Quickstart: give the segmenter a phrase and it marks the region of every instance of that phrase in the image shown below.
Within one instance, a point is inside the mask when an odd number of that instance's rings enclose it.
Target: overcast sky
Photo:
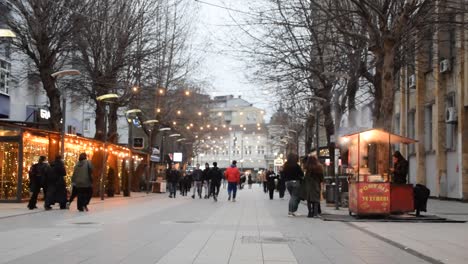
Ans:
[[[229,14],[229,10],[198,2],[199,16],[196,27],[197,31],[195,42],[205,51],[201,51],[205,56],[201,70],[201,74],[214,86],[207,91],[212,96],[232,94],[237,97],[240,96],[256,106],[265,110],[267,114],[266,120],[267,122],[273,111],[273,104],[271,95],[266,95],[262,90],[261,84],[252,83],[247,76],[248,74],[245,64],[235,58],[235,54],[231,47],[228,46],[230,38],[236,33],[236,38],[247,38],[238,33],[238,30],[230,25],[234,24]],[[228,0],[229,7],[240,10],[245,10],[245,4],[248,0]],[[219,0],[203,0],[203,2],[221,6],[226,6],[226,4]],[[238,16],[241,14],[231,11],[232,14]],[[210,44],[208,48],[202,47],[209,42]]]

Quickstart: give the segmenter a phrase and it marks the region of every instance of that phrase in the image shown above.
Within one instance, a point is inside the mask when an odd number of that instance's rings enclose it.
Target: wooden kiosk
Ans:
[[[342,145],[347,145],[349,149],[346,173],[352,175],[349,180],[349,211],[350,215],[381,215],[386,216],[395,213],[404,213],[414,211],[413,184],[396,184],[392,183],[392,177],[391,168],[393,168],[392,155],[392,144],[411,144],[418,141],[377,129],[372,129],[364,131],[346,135],[340,138]]]

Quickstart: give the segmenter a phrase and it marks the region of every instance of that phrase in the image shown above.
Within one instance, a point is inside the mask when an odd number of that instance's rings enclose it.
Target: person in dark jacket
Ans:
[[[180,174],[178,170],[176,168],[176,164],[172,162],[171,169],[167,169],[166,174],[167,181],[169,185],[169,189],[170,193],[169,198],[176,198],[176,196],[177,186],[180,178]]]
[[[46,156],[40,156],[38,161],[39,162],[31,166],[29,173],[30,187],[32,194],[28,204],[28,209],[32,210],[37,208],[36,203],[37,205],[37,198],[41,188],[43,189],[43,193],[45,194],[47,193],[46,186],[43,185],[43,179],[49,168],[49,166],[46,161],[47,160]]]
[[[292,217],[294,216],[298,216],[297,211],[300,200],[300,184],[304,174],[301,168],[298,164],[298,157],[295,153],[291,153],[287,156],[287,160],[283,166],[283,172],[285,177],[286,185],[288,191],[290,195],[288,216]]]
[[[395,151],[393,155],[393,157],[394,167],[392,168],[393,174],[393,182],[397,184],[406,184],[407,182],[408,166],[408,162],[402,155],[399,151]]]
[[[308,217],[318,217],[319,215],[320,194],[321,188],[321,184],[324,179],[323,173],[323,169],[318,160],[315,156],[309,156],[305,164],[305,169],[306,171],[303,184],[305,185],[303,197],[307,200],[308,212]]]
[[[250,190],[252,187],[253,182],[252,175],[250,174],[248,174],[247,179],[248,177],[247,182]]]
[[[50,168],[46,174],[44,180],[44,185],[47,186],[47,191],[44,206],[46,210],[50,210],[52,204],[59,203],[61,209],[67,209],[67,199],[66,186],[64,177],[66,176],[66,170],[62,158],[59,154],[54,161],[50,164]]]
[[[211,180],[211,190],[210,192],[213,197],[214,201],[217,201],[217,199],[219,192],[221,183],[223,176],[222,172],[221,171],[217,166],[217,162],[213,162],[213,166],[210,171],[209,173],[210,175],[209,176]]]
[[[211,198],[210,197],[210,179],[209,170],[210,172],[209,164],[207,163],[205,163],[205,169],[203,170],[202,177],[202,185],[203,185],[205,190],[205,194],[204,198],[207,199]]]
[[[75,166],[74,171],[72,177],[72,182],[77,190],[77,195],[78,199],[77,204],[77,209],[81,212],[85,210],[88,211],[88,207],[90,200],[92,196],[92,173],[93,167],[91,163],[87,159],[86,153],[81,153],[79,156],[79,160]]]
[[[267,185],[269,193],[269,197],[271,201],[272,200],[274,196],[274,191],[276,186],[275,181],[277,178],[277,177],[273,170],[269,169],[266,173]]]
[[[279,192],[279,197],[280,199],[284,199],[284,196],[286,188],[285,175],[284,177],[283,167],[280,167],[279,171],[278,180],[278,184],[277,188]]]
[[[201,169],[200,168],[200,164],[196,164],[196,169],[192,172],[193,188],[193,193],[192,198],[195,199],[195,195],[197,192],[199,197],[201,200],[202,192],[202,182],[203,174]]]

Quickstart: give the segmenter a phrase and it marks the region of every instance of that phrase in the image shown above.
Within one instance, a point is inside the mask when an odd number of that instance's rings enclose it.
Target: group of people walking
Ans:
[[[237,191],[237,187],[241,181],[241,174],[237,166],[237,162],[234,160],[230,166],[226,169],[224,173],[221,170],[217,165],[217,162],[213,162],[211,169],[208,163],[205,163],[204,171],[200,169],[200,164],[196,164],[196,168],[190,173],[186,175],[182,175],[177,169],[175,164],[172,164],[170,169],[166,169],[166,179],[168,184],[169,194],[169,198],[176,198],[177,189],[179,188],[182,196],[186,196],[192,188],[192,194],[191,196],[194,200],[197,196],[201,199],[209,199],[213,196],[214,201],[218,201],[218,198],[222,181],[225,180],[228,182],[228,200],[235,202]],[[203,196],[203,191],[205,195]]]
[[[86,153],[80,153],[78,161],[74,168],[73,174],[71,178],[72,184],[72,191],[69,199],[67,199],[67,192],[65,179],[66,173],[65,165],[62,156],[57,155],[54,161],[48,163],[46,156],[40,156],[38,162],[32,165],[29,171],[30,189],[32,194],[27,207],[32,210],[37,208],[37,199],[42,187],[44,195],[44,206],[45,210],[51,210],[53,204],[58,203],[61,209],[68,209],[76,196],[78,199],[76,208],[80,211],[88,211],[88,207],[92,194],[92,172],[93,168],[91,163],[87,159]]]

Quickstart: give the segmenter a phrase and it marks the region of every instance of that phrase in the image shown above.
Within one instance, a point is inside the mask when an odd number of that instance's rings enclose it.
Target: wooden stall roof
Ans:
[[[410,144],[418,142],[417,140],[388,132],[380,129],[369,129],[363,131],[345,135],[341,137],[343,144],[350,141],[357,140],[358,136],[360,136],[360,139],[366,142],[379,143],[389,143],[396,144],[401,143],[406,144]]]

